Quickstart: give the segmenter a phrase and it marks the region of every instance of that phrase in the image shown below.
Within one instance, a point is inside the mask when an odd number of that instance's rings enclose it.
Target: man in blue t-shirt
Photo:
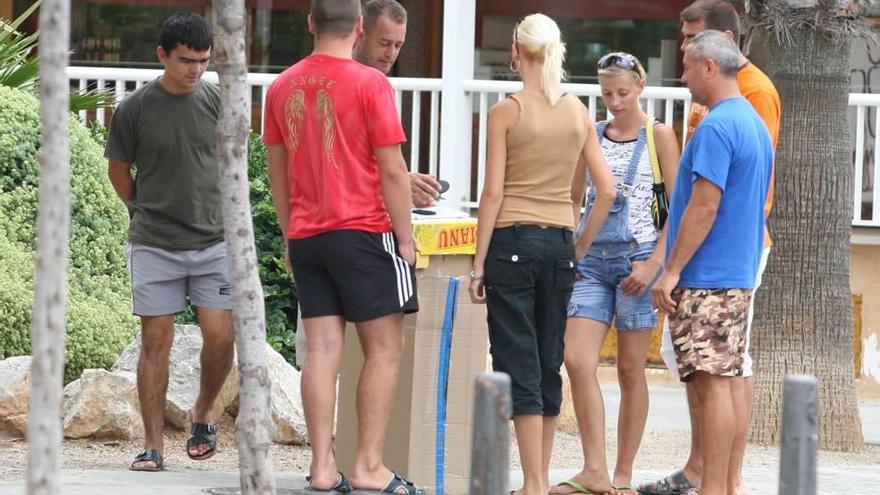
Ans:
[[[724,495],[726,487],[727,472],[735,428],[735,402],[743,399],[732,391],[731,378],[742,375],[748,308],[763,248],[765,223],[763,207],[769,188],[773,158],[772,143],[766,126],[747,100],[740,93],[736,78],[739,62],[739,48],[720,31],[707,30],[694,37],[684,53],[682,81],[687,85],[695,102],[711,108],[709,114],[698,127],[682,155],[670,209],[666,267],[651,292],[654,305],[668,315],[679,374],[682,381],[692,382],[698,397],[701,436],[705,439],[703,454],[704,474],[699,493],[703,495]]]

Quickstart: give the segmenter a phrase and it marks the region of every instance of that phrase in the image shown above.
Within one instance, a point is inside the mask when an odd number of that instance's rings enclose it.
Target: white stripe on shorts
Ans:
[[[395,240],[392,232],[382,234],[383,244],[386,252],[390,254],[395,270],[399,301],[400,306],[403,307],[405,302],[411,297],[412,293],[411,281],[409,279],[409,267],[407,263],[398,256],[395,251]]]

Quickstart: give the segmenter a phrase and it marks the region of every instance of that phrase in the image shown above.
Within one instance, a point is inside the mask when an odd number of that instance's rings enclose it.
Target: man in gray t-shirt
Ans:
[[[216,450],[216,427],[211,416],[214,401],[228,374],[233,358],[233,331],[230,294],[215,152],[215,133],[220,107],[219,88],[200,79],[208,65],[212,41],[211,28],[203,18],[188,12],[170,16],[162,27],[157,55],[165,70],[159,78],[144,85],[120,103],[113,116],[105,155],[109,162],[108,173],[113,186],[130,211],[131,218],[126,249],[132,286],[132,312],[141,319],[142,349],[138,366],[138,392],[145,429],[145,449],[130,466],[131,470],[154,471],[163,469],[163,425],[169,354],[174,335],[174,315],[185,310],[188,301],[197,309],[203,337],[200,392],[192,411],[192,436],[187,443],[187,454],[198,461],[212,457]]]

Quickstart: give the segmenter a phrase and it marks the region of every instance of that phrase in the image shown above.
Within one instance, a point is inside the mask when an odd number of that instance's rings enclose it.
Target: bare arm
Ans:
[[[588,219],[584,229],[576,243],[576,255],[578,259],[585,256],[594,239],[601,229],[607,217],[616,196],[616,192],[611,171],[602,153],[594,123],[591,118],[587,115],[588,124],[587,137],[585,144],[582,150],[582,158],[586,161],[586,165],[589,170],[592,180],[592,185],[596,190],[596,201],[591,207]]]
[[[485,294],[483,280],[485,264],[489,246],[503,199],[503,188],[507,163],[506,148],[507,131],[514,126],[519,117],[519,106],[514,99],[506,99],[493,106],[489,113],[487,136],[487,156],[485,180],[478,211],[477,239],[473,270],[477,278],[472,281],[469,289],[472,301],[476,303],[485,303]]]
[[[621,289],[627,294],[636,293],[641,296],[657,273],[663,266],[666,249],[667,225],[660,231],[654,251],[646,261],[633,261],[631,274],[621,283]],[[662,124],[655,126],[655,141],[661,173],[667,197],[671,196],[678,168],[679,157],[679,150],[676,136],[671,128]]]
[[[706,238],[712,227],[716,218],[722,195],[722,190],[715,184],[705,178],[698,178],[693,185],[692,196],[682,216],[679,235],[674,246],[672,246],[666,268],[652,291],[652,301],[657,308],[669,314],[675,310],[675,304],[671,297],[671,292],[677,285],[682,271]]]
[[[409,176],[399,145],[375,148],[374,152],[378,162],[382,192],[391,220],[394,232],[398,242],[398,248],[402,257],[411,265],[415,265],[415,252],[412,232],[410,207],[412,199]]]
[[[110,159],[108,162],[108,175],[111,183],[120,199],[124,202],[128,202],[132,195],[135,184],[134,180],[131,175],[131,164],[124,162]]]
[[[578,162],[572,182],[571,191],[571,197],[573,212],[573,216],[575,224],[578,225],[580,220],[581,210],[583,206],[586,189],[586,174],[587,164],[582,154],[579,158]]]
[[[284,144],[273,144],[267,146],[268,174],[271,192],[278,222],[286,245],[286,241],[288,237],[289,209],[289,192],[287,152]]]

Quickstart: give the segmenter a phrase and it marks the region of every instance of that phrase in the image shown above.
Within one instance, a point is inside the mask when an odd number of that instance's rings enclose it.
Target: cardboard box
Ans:
[[[436,476],[438,460],[436,453],[438,380],[442,331],[450,277],[456,277],[458,285],[446,390],[445,450],[442,456],[444,493],[450,495],[466,495],[469,489],[471,429],[473,417],[473,383],[476,376],[486,370],[488,347],[486,305],[472,305],[467,292],[468,276],[472,263],[472,254],[430,256],[428,267],[417,271],[417,284],[421,311],[405,318],[406,344],[384,452],[386,465],[432,493],[437,493],[438,481]],[[339,468],[344,472],[349,472],[354,462],[357,431],[355,403],[357,380],[364,360],[354,326],[349,324],[346,329],[346,343],[339,385],[339,397],[337,414],[336,455]]]

